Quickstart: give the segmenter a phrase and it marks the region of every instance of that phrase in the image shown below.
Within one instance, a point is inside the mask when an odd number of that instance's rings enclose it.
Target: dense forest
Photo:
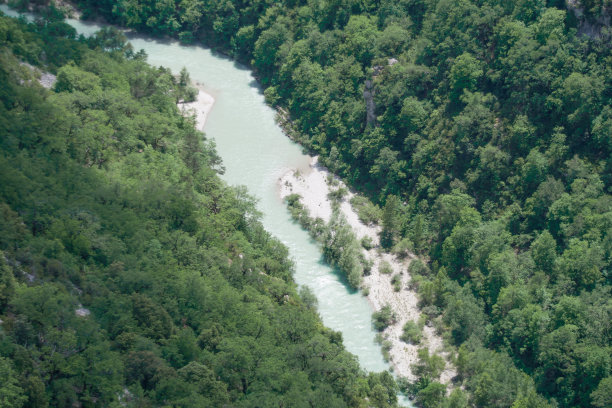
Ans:
[[[307,290],[297,294],[286,248],[262,229],[253,201],[243,189],[227,187],[217,175],[224,170],[212,143],[194,128],[194,119],[181,116],[175,102],[191,93],[186,72],[177,77],[165,69],[148,66],[145,53],[133,51],[116,29],[105,29],[89,39],[76,38],[74,30],[53,11],[29,25],[25,21],[0,16],[0,273],[0,407],[347,407],[395,407],[397,387],[389,372],[364,374],[355,358],[343,349],[341,335],[324,327],[316,312],[316,300]],[[41,72],[57,74],[57,79],[48,90],[38,82]]]
[[[85,18],[101,18],[154,35],[173,35],[185,43],[202,42],[252,66],[263,86],[268,102],[290,112],[290,130],[303,145],[321,155],[321,160],[380,207],[384,245],[409,247],[427,262],[411,272],[424,314],[457,349],[457,383],[469,396],[445,402],[451,406],[508,407],[607,407],[612,405],[612,301],[610,295],[612,252],[612,41],[610,0],[249,0],[79,0]],[[124,297],[131,291],[124,270],[144,270],[127,251],[149,251],[145,232],[137,239],[123,231],[127,225],[104,226],[106,221],[83,221],[79,211],[47,218],[47,208],[76,207],[74,198],[53,205],[46,199],[20,199],[28,185],[15,164],[1,177],[14,177],[2,199],[11,201],[8,219],[20,218],[9,227],[22,232],[31,256],[18,264],[45,273],[37,257],[49,256],[49,245],[38,231],[52,228],[61,256],[71,256],[61,266],[96,288],[102,275]],[[82,239],[66,232],[73,221],[100,239],[104,228],[123,228],[120,248],[131,257],[118,268],[105,267],[95,254],[85,259],[74,253],[83,250],[71,242]],[[113,153],[98,155],[68,146],[60,153],[110,170],[126,165],[125,148],[109,147]],[[60,141],[2,142],[18,152],[35,143],[40,152]],[[240,244],[258,248],[247,223],[240,232]],[[93,315],[108,316],[112,307],[87,301]],[[439,406],[444,397],[431,388],[423,406]],[[30,178],[33,158],[13,153]],[[164,304],[176,327],[181,306]],[[196,242],[199,236],[185,225],[171,225]],[[8,261],[25,251],[2,244]],[[141,141],[145,152],[159,151],[158,140]],[[160,338],[152,347],[160,358],[169,358]],[[132,316],[134,337],[141,339],[143,324]],[[95,203],[123,207],[128,202],[144,205],[143,200],[124,198],[120,203]],[[96,84],[111,86],[105,76],[87,75]],[[166,286],[150,282],[143,293],[152,293]],[[268,265],[268,257],[252,256],[251,263]],[[209,233],[215,229],[198,218],[196,225]],[[84,301],[96,297],[78,283]],[[427,391],[429,384],[426,372],[417,386]],[[205,358],[219,355],[204,345]],[[26,313],[15,303],[10,313]],[[116,337],[109,352],[119,353]],[[87,251],[101,250],[90,241]],[[123,172],[121,178],[142,181]],[[12,367],[16,373],[29,372],[22,367]],[[199,194],[188,203],[198,206]],[[134,249],[131,239],[145,246]],[[18,131],[26,141],[31,133]],[[152,274],[141,272],[147,283]],[[96,276],[96,268],[109,271]],[[48,180],[38,184],[51,189]],[[151,263],[152,256],[138,254]],[[147,391],[148,381],[138,389]],[[182,256],[168,249],[177,260]]]
[[[323,157],[321,161],[371,198],[382,209],[383,243],[391,248],[401,242],[428,261],[412,275],[424,312],[457,348],[458,381],[470,394],[468,404],[482,407],[545,406],[538,396],[521,395],[522,383],[533,383],[540,396],[558,407],[610,407],[612,390],[610,267],[612,260],[612,44],[609,0],[327,0],[175,0],[80,1],[85,17],[98,17],[155,35],[172,35],[187,43],[198,41],[223,51],[252,66],[265,90],[268,102],[290,111],[291,129],[302,144]]]

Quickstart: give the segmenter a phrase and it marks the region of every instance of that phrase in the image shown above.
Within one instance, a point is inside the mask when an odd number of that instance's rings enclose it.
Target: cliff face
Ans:
[[[612,1],[608,0],[603,0],[594,5],[589,5],[593,1],[577,0],[566,0],[566,6],[573,14],[579,22],[578,29],[578,34],[587,36],[591,38],[601,38],[605,31],[610,28],[611,17],[612,13]]]
[[[366,106],[366,116],[367,126],[375,126],[376,118],[375,114],[374,91],[373,82],[370,80],[366,80],[363,95],[365,100]]]
[[[372,80],[365,80],[363,96],[366,104],[366,123],[368,127],[376,126],[376,116],[375,112],[376,108],[374,97],[376,90],[375,91],[374,81],[380,74],[385,67],[381,65],[377,65],[372,67],[373,71]],[[388,67],[392,66],[399,61],[395,58],[389,58],[387,62]]]

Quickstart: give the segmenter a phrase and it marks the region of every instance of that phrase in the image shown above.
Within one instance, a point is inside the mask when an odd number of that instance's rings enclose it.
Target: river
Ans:
[[[308,285],[317,296],[319,313],[325,325],[342,333],[346,349],[357,356],[363,369],[376,372],[389,369],[389,365],[383,361],[380,345],[375,342],[375,333],[371,325],[372,310],[365,297],[357,292],[351,292],[336,273],[322,261],[321,251],[305,230],[292,221],[290,214],[279,196],[277,180],[290,169],[308,167],[309,157],[302,153],[302,148],[287,137],[275,122],[275,111],[265,104],[263,95],[250,70],[223,56],[218,55],[203,47],[182,45],[174,41],[164,41],[138,36],[129,36],[135,50],[144,49],[148,56],[148,62],[155,66],[166,66],[176,74],[185,66],[189,72],[192,80],[202,84],[205,90],[215,98],[215,104],[206,121],[204,128],[207,137],[215,140],[218,152],[223,160],[226,170],[222,178],[231,185],[244,185],[258,201],[258,208],[263,214],[262,220],[264,227],[286,245],[295,263],[294,279],[300,285]],[[67,20],[80,34],[89,35],[103,26],[73,20]],[[4,5],[0,5],[2,11],[10,15],[16,14]]]

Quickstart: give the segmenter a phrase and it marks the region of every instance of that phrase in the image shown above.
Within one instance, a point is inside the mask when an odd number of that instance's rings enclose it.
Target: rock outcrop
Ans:
[[[598,10],[592,11],[594,10],[587,11],[580,0],[566,0],[566,8],[573,13],[579,23],[578,28],[578,34],[587,36],[593,39],[600,39],[604,33],[604,29],[609,29],[610,27],[612,11],[612,2],[603,0],[603,3]],[[610,35],[609,31],[607,35]]]

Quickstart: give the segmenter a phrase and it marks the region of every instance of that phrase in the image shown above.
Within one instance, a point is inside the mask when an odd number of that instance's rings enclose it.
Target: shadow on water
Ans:
[[[183,48],[191,50],[204,50],[208,51],[216,58],[232,63],[235,68],[242,71],[247,71],[251,72],[251,69],[246,65],[236,60],[230,55],[216,48],[210,47],[200,42],[191,43],[189,44],[181,42],[175,38],[167,36],[153,36],[147,33],[141,33],[133,29],[115,26],[115,27],[123,32],[129,40],[142,40],[148,42],[152,42],[163,45],[177,45]],[[81,21],[82,23],[86,24],[85,22]],[[92,26],[96,25],[94,22]]]
[[[356,289],[351,286],[350,285],[346,276],[340,269],[329,264],[325,259],[322,254],[318,262],[320,264],[330,268],[332,271],[332,275],[336,277],[339,282],[343,285],[348,293],[352,295],[358,293],[360,289]]]
[[[251,80],[248,85],[251,87],[256,89],[260,95],[263,95],[263,88],[261,84],[255,79]]]

